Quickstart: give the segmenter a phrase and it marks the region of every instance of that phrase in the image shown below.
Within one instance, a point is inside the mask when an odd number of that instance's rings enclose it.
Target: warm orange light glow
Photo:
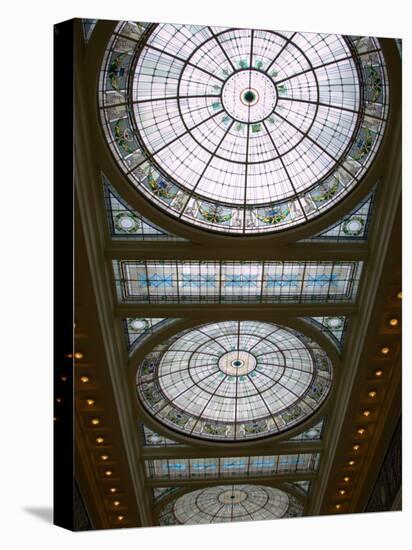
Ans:
[[[344,489],[340,489],[339,492],[340,495],[342,495],[346,494],[346,490]]]
[[[109,459],[109,455],[105,454],[102,454],[100,458],[101,458],[102,461],[107,461]]]
[[[89,377],[84,375],[85,376],[81,376],[80,379],[80,381],[83,383],[87,383],[91,380],[90,379]]]
[[[86,401],[87,405],[91,406],[95,404],[95,400],[91,398],[88,398]]]
[[[381,351],[382,356],[383,355],[385,355],[389,354],[390,350],[391,349],[387,346],[383,346],[380,351]]]
[[[366,429],[362,427],[359,427],[357,430],[357,432],[358,434],[363,435],[366,431]]]
[[[380,370],[376,370],[375,373],[375,375],[378,377],[382,376],[383,372],[383,371],[379,369]]]
[[[368,395],[372,398],[374,398],[377,394],[378,393],[374,390],[370,390],[368,393]]]
[[[390,326],[394,327],[398,325],[398,321],[399,322],[397,318],[391,318],[389,322]]]
[[[353,460],[349,460],[348,462],[349,466],[351,466],[355,465],[355,461]]]
[[[74,354],[74,358],[77,359],[82,359],[84,356],[82,352],[75,352]]]
[[[336,510],[338,510],[342,507],[341,506],[340,504],[336,504],[335,506]]]
[[[368,417],[371,413],[371,411],[369,410],[364,410],[362,413],[363,416]]]
[[[402,291],[398,291],[397,296],[397,298],[401,300],[403,296],[402,295]]]
[[[113,472],[110,470],[106,470],[105,473],[105,475],[109,477],[112,476]]]
[[[125,518],[124,517],[123,515],[119,515],[118,517],[117,515],[117,519],[120,521],[121,521]]]
[[[344,482],[348,483],[350,481],[350,477],[346,476],[343,478]]]
[[[98,418],[94,418],[91,420],[91,424],[95,426],[99,425],[100,423],[100,419]]]
[[[117,507],[118,506],[120,505],[120,501],[116,500],[114,502],[113,500],[113,505]]]
[[[116,487],[112,487],[108,490],[112,493],[116,493],[117,492],[117,488]]]
[[[102,444],[104,442],[104,438],[100,436],[96,438],[96,441],[98,444]]]
[[[353,445],[352,449],[355,451],[359,450],[360,446],[359,444],[354,444],[356,445]]]

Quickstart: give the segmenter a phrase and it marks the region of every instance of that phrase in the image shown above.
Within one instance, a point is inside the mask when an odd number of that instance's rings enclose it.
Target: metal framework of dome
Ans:
[[[316,342],[294,330],[273,323],[250,321],[227,321],[205,324],[179,333],[153,349],[140,365],[137,372],[137,394],[143,406],[157,421],[181,434],[202,439],[228,442],[263,438],[284,432],[296,426],[314,414],[325,400],[330,390],[332,381],[332,365],[327,355]]]
[[[388,107],[388,91],[385,65],[376,38],[306,33],[239,29],[186,25],[128,23],[120,23],[109,44],[102,67],[99,94],[102,120],[107,141],[120,167],[137,190],[170,215],[197,227],[232,234],[257,234],[287,229],[304,223],[324,213],[350,193],[364,176],[378,149],[384,130]]]

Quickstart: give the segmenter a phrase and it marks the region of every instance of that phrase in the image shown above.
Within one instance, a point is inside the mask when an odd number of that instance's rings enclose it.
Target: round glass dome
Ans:
[[[111,148],[127,176],[136,188],[169,214],[200,227],[235,234],[250,234],[281,230],[303,223],[325,212],[354,188],[370,164],[378,148],[385,125],[388,95],[384,65],[377,40],[363,37],[223,28],[186,25],[121,23],[118,27],[109,47],[103,67],[100,100],[107,138]]]
[[[328,357],[318,344],[298,332],[272,323],[249,321],[228,321],[208,324],[179,333],[154,349],[138,368],[137,377],[137,391],[139,399],[148,412],[160,422],[174,430],[188,436],[219,441],[238,441],[261,438],[280,433],[293,427],[312,415],[322,404],[329,392],[332,380],[332,366]]]
[[[159,517],[160,525],[175,524],[202,524],[241,521],[253,521],[276,519],[284,517],[301,516],[303,512],[303,506],[295,497],[279,489],[270,487],[254,485],[222,485],[198,490],[185,494],[166,506],[162,511]]]

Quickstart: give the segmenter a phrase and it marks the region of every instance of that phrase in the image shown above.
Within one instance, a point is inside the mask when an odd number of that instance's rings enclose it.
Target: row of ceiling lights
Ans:
[[[390,328],[396,328],[399,324],[399,320],[396,316],[389,319],[388,324]],[[389,355],[391,351],[389,346],[385,345],[380,348],[380,354],[385,357]],[[359,426],[356,431],[356,435],[363,436],[367,432],[366,428],[362,426]],[[346,495],[348,491],[347,489],[341,487],[337,489],[337,494],[342,497]],[[371,388],[368,392],[368,397],[374,399],[377,395],[377,391]],[[364,409],[361,413],[365,418],[369,417],[371,414],[371,409]],[[383,374],[383,370],[378,368],[374,373],[377,378],[380,378]],[[338,512],[342,509],[342,503],[339,502],[334,504],[335,511]],[[352,458],[347,462],[347,466],[352,467],[356,466],[356,461]],[[349,484],[351,482],[352,478],[348,476],[344,476],[342,480],[345,484]],[[351,449],[356,452],[360,450],[360,444],[354,443]],[[397,299],[402,300],[402,293],[400,290],[396,295]]]
[[[77,352],[65,354],[67,358],[77,360],[75,361],[80,361],[85,357],[82,351],[75,351]],[[88,426],[91,428],[96,428],[101,425],[101,420],[97,415],[88,421]],[[79,378],[81,385],[87,385],[91,384],[91,377],[87,374],[82,374]],[[96,404],[96,399],[90,395],[84,401],[88,408],[94,408]],[[107,442],[103,436],[99,435],[95,437],[96,444],[101,447]],[[100,455],[100,460],[105,463],[110,460],[110,456],[107,452],[103,452]],[[104,470],[105,479],[111,479],[114,473],[112,469],[108,468]],[[117,523],[123,523],[126,518],[124,514],[118,514],[115,519]],[[109,494],[114,495],[118,493],[118,486],[112,485],[109,489]],[[122,504],[120,500],[116,499],[111,501],[111,503],[115,508],[119,508]],[[65,375],[61,375],[61,381],[66,382],[69,378]],[[62,403],[62,398],[56,398],[57,403]]]

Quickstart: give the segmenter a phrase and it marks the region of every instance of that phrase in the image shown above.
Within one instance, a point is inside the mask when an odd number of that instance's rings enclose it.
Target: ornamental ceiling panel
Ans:
[[[388,89],[385,65],[378,40],[370,37],[349,37],[336,35],[207,27],[203,26],[135,23],[119,23],[109,44],[101,70],[99,92],[101,119],[108,144],[121,169],[135,189],[169,215],[200,228],[232,234],[258,234],[283,230],[302,224],[321,215],[351,193],[368,169],[379,147],[385,127],[388,110]],[[354,220],[349,230],[358,230]]]
[[[143,406],[157,421],[178,433],[195,438],[225,442],[257,439],[281,433],[298,425],[315,413],[326,399],[332,385],[332,365],[327,355],[317,343],[294,330],[270,323],[247,321],[228,321],[203,325],[179,333],[153,349],[139,366],[136,379],[138,398]]]
[[[323,261],[319,262],[307,261],[276,262],[270,261],[149,261],[123,261],[113,260],[114,274],[119,301],[124,302],[153,303],[270,303],[287,302],[294,303],[323,301],[328,302],[354,302],[363,266],[363,261]]]

